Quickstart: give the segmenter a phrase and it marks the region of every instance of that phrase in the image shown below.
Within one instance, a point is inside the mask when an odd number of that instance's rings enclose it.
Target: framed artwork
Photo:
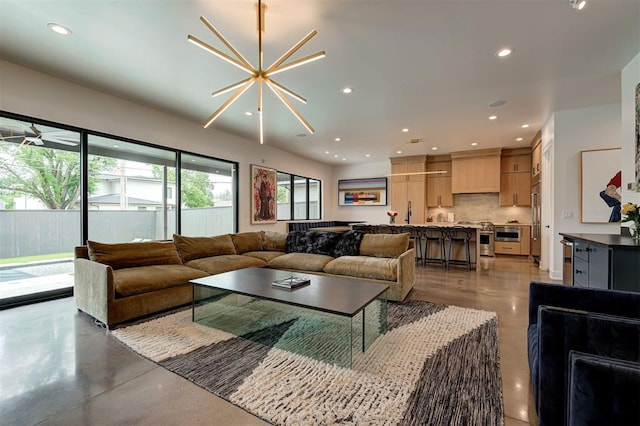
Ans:
[[[276,182],[276,170],[252,164],[250,168],[252,187],[251,214],[251,224],[269,223],[273,223],[277,222],[276,211],[277,211],[276,198],[277,191]]]
[[[387,177],[379,178],[357,179],[341,180],[338,181],[338,197],[340,206],[382,206],[387,205]]]
[[[607,149],[581,151],[580,175],[581,179],[580,185],[581,205],[581,223],[598,223],[619,222],[621,218],[621,151],[620,147]]]

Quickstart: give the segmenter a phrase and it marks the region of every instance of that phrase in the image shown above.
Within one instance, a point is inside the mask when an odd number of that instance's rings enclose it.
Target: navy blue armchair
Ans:
[[[529,364],[535,405],[540,425],[585,424],[577,419],[586,420],[577,414],[583,411],[585,399],[578,398],[573,403],[574,417],[569,416],[569,395],[572,391],[583,396],[579,389],[600,387],[605,384],[592,374],[577,374],[572,380],[570,376],[570,351],[636,363],[640,361],[640,293],[614,291],[532,282],[530,286],[529,307],[528,348]],[[607,418],[607,424],[630,424],[629,419],[637,418],[633,410],[611,410],[622,405],[619,401],[637,398],[640,393],[640,383],[638,381],[635,394],[613,389],[597,401],[584,416],[596,416],[585,423],[597,424],[596,418]],[[592,365],[579,364],[582,369],[590,369]]]

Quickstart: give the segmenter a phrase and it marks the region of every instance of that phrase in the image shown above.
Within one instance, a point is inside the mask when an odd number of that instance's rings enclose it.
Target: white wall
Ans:
[[[553,122],[553,175],[552,198],[553,196],[552,225],[550,239],[550,262],[549,267],[550,277],[558,279],[562,277],[562,255],[559,232],[574,233],[592,233],[605,234],[610,233],[619,234],[620,224],[589,224],[580,222],[580,151],[594,149],[621,147],[621,116],[619,103],[580,109],[555,112]],[[551,138],[550,131],[546,129],[542,132]],[[565,212],[571,214],[570,218],[564,217]]]
[[[391,173],[391,169],[390,160],[385,162],[365,163],[347,166],[336,167],[334,177],[336,184],[332,189],[331,195],[327,193],[325,187],[325,203],[333,203],[324,206],[328,216],[336,220],[353,221],[365,221],[373,223],[388,223],[388,217],[386,213],[390,208],[390,191],[389,189],[390,181],[389,177],[387,184],[387,206],[338,206],[337,189],[337,181],[341,179],[373,178],[378,177],[383,177]],[[404,212],[400,212],[399,223],[404,219]],[[328,214],[331,207],[332,213]]]
[[[104,93],[17,65],[0,60],[0,109],[10,112],[34,117],[168,147],[177,148],[195,153],[239,162],[239,231],[266,229],[281,231],[287,230],[284,223],[269,225],[250,225],[250,164],[258,164],[294,174],[320,179],[326,194],[336,193],[336,181],[333,176],[333,167],[294,155],[272,147],[224,133],[211,128],[203,129],[200,123],[193,122]],[[334,199],[330,196],[325,198],[323,217],[331,218]]]

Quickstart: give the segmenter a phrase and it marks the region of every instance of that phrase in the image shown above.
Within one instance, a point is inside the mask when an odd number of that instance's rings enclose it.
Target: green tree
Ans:
[[[186,169],[182,169],[181,174],[181,199],[182,205],[188,208],[209,207],[214,206],[214,198],[213,194],[214,184],[209,181],[209,174],[202,172]],[[152,168],[153,177],[160,178],[163,176],[163,167],[155,165]],[[175,181],[175,168],[167,168],[167,181]]]
[[[77,153],[29,145],[1,144],[0,149],[0,190],[4,194],[18,193],[27,195],[40,201],[49,209],[73,209],[77,202],[80,194],[80,159]],[[89,176],[108,170],[114,167],[116,163],[114,159],[92,156],[89,160]],[[92,193],[96,186],[96,181],[90,178],[88,192]]]

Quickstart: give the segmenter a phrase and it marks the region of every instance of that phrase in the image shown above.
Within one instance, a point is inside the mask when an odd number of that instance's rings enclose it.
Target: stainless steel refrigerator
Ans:
[[[539,182],[532,185],[531,200],[532,223],[531,240],[531,256],[538,262],[540,261],[541,251],[541,183]]]

